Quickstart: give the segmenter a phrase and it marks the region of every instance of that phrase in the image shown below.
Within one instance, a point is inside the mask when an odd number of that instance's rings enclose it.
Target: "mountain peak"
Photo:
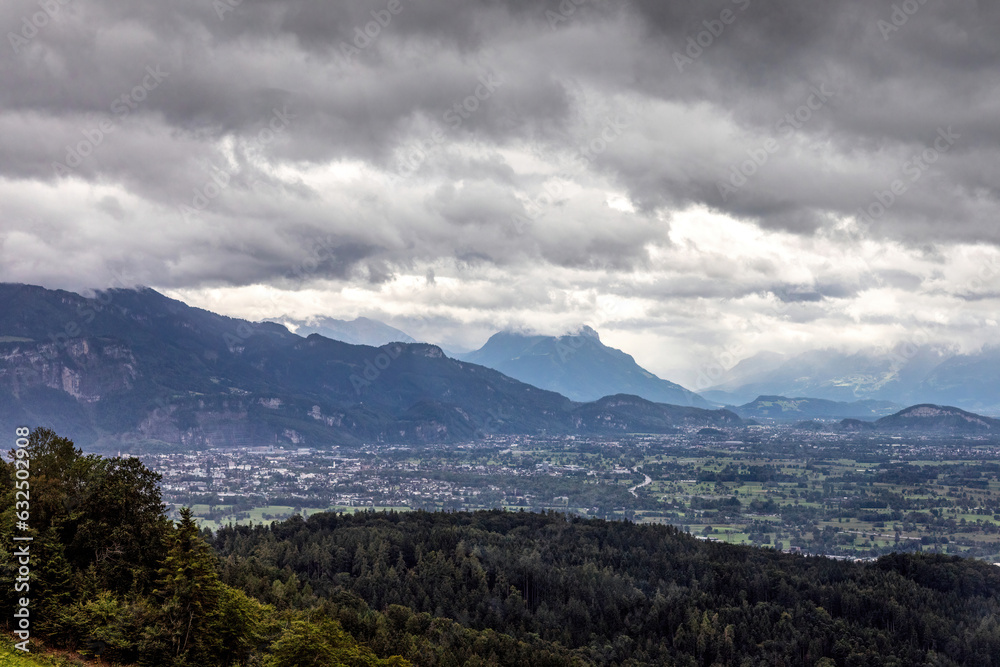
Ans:
[[[575,401],[592,401],[614,394],[631,394],[652,402],[708,408],[710,404],[698,395],[676,384],[660,378],[639,366],[630,355],[602,343],[596,330],[584,324],[575,332],[556,337],[512,331],[505,331],[495,334],[478,350],[462,356],[463,360],[489,367],[528,384],[561,393]]]
[[[908,418],[935,417],[945,416],[962,413],[963,411],[952,408],[944,407],[931,404],[922,404],[911,406],[897,413],[899,417]]]

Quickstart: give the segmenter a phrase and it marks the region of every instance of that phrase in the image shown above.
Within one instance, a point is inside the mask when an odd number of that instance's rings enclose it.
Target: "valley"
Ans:
[[[325,511],[468,511],[501,508],[512,511],[559,512],[585,517],[673,525],[702,539],[847,558],[871,558],[894,551],[927,551],[1000,561],[1000,441],[994,437],[874,436],[812,432],[790,426],[766,425],[700,434],[698,430],[672,435],[636,435],[612,438],[497,436],[482,441],[419,449],[397,446],[318,451],[267,447],[142,456],[144,463],[163,474],[163,498],[175,508],[190,504],[203,527],[217,529],[230,523],[257,524]]]

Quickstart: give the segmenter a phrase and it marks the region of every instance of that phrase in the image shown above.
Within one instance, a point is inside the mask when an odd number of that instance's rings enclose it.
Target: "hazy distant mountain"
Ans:
[[[314,333],[332,339],[356,345],[367,345],[377,347],[393,342],[414,343],[418,342],[407,334],[395,328],[378,321],[363,317],[348,321],[325,317],[307,321],[288,321],[296,326],[296,333],[301,336],[306,337]]]
[[[918,400],[959,406],[968,410],[983,412],[994,415],[1000,415],[1000,347],[985,348],[975,354],[956,355],[949,358],[933,369],[923,380],[918,389],[919,396]]]
[[[876,428],[874,422],[848,418],[843,420],[834,426],[833,430],[843,433],[860,433],[873,431]]]
[[[583,405],[574,412],[575,426],[594,433],[620,433],[624,432],[657,433],[677,432],[683,426],[692,426],[709,424],[713,426],[736,426],[742,424],[739,416],[728,410],[709,411],[693,407],[657,404],[634,395],[613,395]]]
[[[920,404],[904,408],[894,413],[873,421],[853,418],[846,418],[837,423],[825,423],[813,420],[794,423],[795,429],[845,434],[864,434],[871,435],[876,433],[956,437],[954,436],[993,436],[1000,435],[1000,421],[954,407],[929,404]]]
[[[741,361],[727,371],[721,380],[709,389],[698,392],[707,399],[717,401],[727,404],[743,404],[754,398],[741,388],[760,381],[781,366],[789,357],[779,353],[764,351]],[[702,376],[700,380],[703,387],[711,381],[707,376]]]
[[[489,368],[447,358],[438,347],[425,344],[392,343],[379,347],[353,345],[314,334],[303,338],[274,323],[256,324],[193,308],[151,290],[110,290],[92,298],[33,286],[0,284],[0,429],[12,433],[15,425],[48,426],[84,445],[198,448],[279,443],[318,447],[369,442],[431,443],[460,441],[491,433],[606,433],[609,424],[594,423],[587,405],[575,404],[562,395],[530,386]],[[669,432],[680,424],[712,424],[738,418],[728,413],[644,404],[633,423],[632,416],[605,405],[598,409],[614,415],[613,431]]]
[[[905,353],[899,350],[890,353],[874,352],[843,353],[830,350],[816,350],[793,356],[764,353],[742,361],[727,373],[720,383],[701,393],[708,399],[734,405],[746,403],[761,395],[804,396],[847,402],[870,399],[893,402],[899,404],[930,403],[956,405],[965,409],[1000,414],[1000,349],[988,348],[975,354],[959,355],[941,346],[925,346]]]
[[[723,382],[711,388],[746,397],[746,402],[759,395],[804,396],[839,401],[852,401],[866,399],[890,400],[904,404],[909,402],[909,393],[938,365],[950,356],[947,351],[929,346],[915,351],[911,357],[866,351],[849,354],[833,350],[815,350],[788,357],[780,357],[770,353],[766,355],[767,364],[761,364],[757,356],[740,362]],[[757,366],[753,372],[745,372],[744,366]]]
[[[1000,421],[965,411],[954,407],[922,404],[906,408],[894,414],[875,421],[875,427],[880,430],[891,431],[945,432],[959,434],[986,433],[1000,433]]]
[[[560,393],[576,401],[593,401],[603,397],[618,394],[636,395],[653,402],[707,408],[712,405],[698,395],[677,384],[661,379],[638,365],[630,355],[602,343],[597,332],[585,326],[579,333],[559,337],[503,332],[494,335],[477,351],[461,356],[464,360],[489,367],[529,384]]]
[[[891,414],[900,409],[899,405],[886,401],[867,400],[851,402],[840,402],[823,399],[803,398],[788,398],[781,396],[759,396],[752,402],[730,409],[743,419],[769,419],[794,422],[817,419],[843,419],[848,418],[871,419]]]

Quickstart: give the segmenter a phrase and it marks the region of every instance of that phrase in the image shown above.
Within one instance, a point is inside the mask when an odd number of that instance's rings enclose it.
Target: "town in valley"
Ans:
[[[791,425],[772,424],[683,430],[673,435],[630,435],[613,438],[558,436],[493,436],[476,442],[433,446],[368,445],[354,448],[267,445],[141,454],[140,459],[163,476],[161,487],[170,511],[191,505],[203,528],[217,529],[228,524],[259,524],[327,511],[457,511],[498,508],[514,511],[555,512],[633,522],[672,524],[703,539],[763,546],[789,551],[845,558],[872,558],[891,551],[934,551],[1000,561],[1000,442],[993,437],[898,436],[833,433]]]

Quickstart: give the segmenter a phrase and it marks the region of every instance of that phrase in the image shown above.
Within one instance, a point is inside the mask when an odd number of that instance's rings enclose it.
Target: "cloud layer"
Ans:
[[[656,371],[691,378],[698,362],[770,349],[882,345],[926,325],[940,341],[971,348],[996,338],[999,154],[996,113],[1000,99],[1000,6],[988,2],[736,0],[685,2],[599,0],[523,1],[393,0],[323,3],[292,0],[138,3],[119,0],[10,0],[0,8],[0,210],[0,279],[79,289],[140,282],[237,316],[378,316],[416,336],[456,346],[475,346],[498,327],[558,330],[589,323]]]

